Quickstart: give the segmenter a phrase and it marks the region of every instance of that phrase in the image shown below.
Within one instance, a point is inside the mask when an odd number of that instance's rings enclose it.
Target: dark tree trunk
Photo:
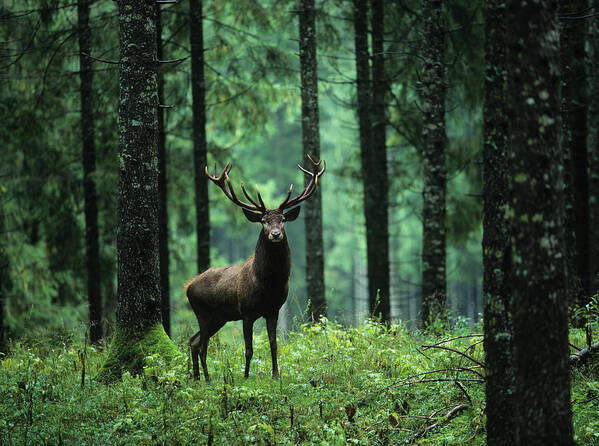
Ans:
[[[422,217],[423,223],[422,272],[422,311],[423,325],[427,326],[432,320],[445,314],[446,298],[446,171],[445,148],[446,144],[445,125],[445,95],[446,91],[445,78],[444,52],[445,40],[442,25],[442,0],[422,0],[424,27],[422,54],[424,62],[422,69],[421,101],[423,112],[423,206]]]
[[[190,0],[190,33],[191,55],[192,92],[194,172],[195,188],[196,227],[197,237],[197,265],[199,274],[210,266],[210,231],[208,185],[208,180],[204,173],[204,169],[207,164],[206,119],[206,106],[205,99],[206,93],[204,69],[203,25],[202,0]]]
[[[372,12],[371,18],[372,36],[372,129],[371,170],[366,173],[371,190],[369,201],[373,205],[370,210],[372,223],[370,231],[371,248],[369,258],[369,265],[375,263],[369,270],[373,277],[376,290],[370,289],[371,293],[378,291],[378,306],[374,312],[381,315],[381,320],[387,322],[391,320],[389,245],[388,210],[388,189],[386,138],[386,105],[385,100],[387,88],[384,66],[384,0],[371,0]]]
[[[157,124],[156,23],[156,12],[154,3],[143,0],[119,0],[119,39],[120,53],[119,157],[118,232],[117,242],[118,264],[118,295],[116,328],[109,356],[99,375],[100,379],[107,380],[118,378],[123,369],[136,373],[141,371],[145,358],[148,354],[157,353],[168,358],[176,355],[177,351],[162,327],[160,307],[161,303],[158,242],[158,207]]]
[[[510,166],[513,192],[511,207],[507,212],[511,215],[512,249],[512,272],[510,279],[513,301],[511,306],[514,318],[515,413],[514,420],[517,445],[573,445],[570,394],[570,378],[568,360],[568,332],[563,224],[565,216],[560,132],[559,43],[556,2],[547,0],[535,3],[510,0],[507,4],[506,19],[510,26],[507,36],[507,97],[511,155]]]
[[[0,242],[0,353],[8,354],[8,348],[7,329],[5,325],[5,307],[7,300],[7,294],[10,284],[8,265],[8,261],[3,242]],[[0,236],[4,237],[5,227],[4,220],[5,222],[5,217],[1,201],[0,203]]]
[[[386,197],[387,191],[376,190],[380,187],[375,176],[385,174],[377,171],[376,157],[373,145],[373,92],[370,76],[368,40],[368,7],[367,0],[354,0],[354,19],[357,86],[357,109],[359,126],[360,146],[364,195],[364,209],[366,232],[369,310],[371,316],[380,316],[381,320],[386,321],[390,320],[389,293],[388,230],[386,217],[384,223],[376,220],[381,212],[379,207],[384,207],[384,215],[387,215]],[[378,202],[383,194],[385,198],[384,202]],[[381,142],[379,135],[377,141]]]
[[[561,37],[562,97],[564,135],[563,140],[565,157],[566,181],[566,203],[567,215],[566,226],[567,230],[566,241],[570,246],[568,267],[571,304],[575,307],[582,307],[587,303],[590,291],[589,203],[587,145],[587,103],[585,57],[586,20],[563,20]],[[561,0],[559,10],[561,16],[577,15],[588,7],[588,0],[565,1]]]
[[[510,445],[514,443],[513,420],[513,375],[512,354],[513,330],[509,303],[510,295],[508,283],[511,256],[509,222],[504,210],[509,206],[509,170],[507,148],[507,123],[505,97],[505,40],[506,36],[505,7],[501,0],[488,1],[485,13],[485,103],[483,111],[484,130],[483,135],[483,194],[484,198],[483,233],[483,307],[485,362],[486,366],[487,440],[488,445]]]
[[[82,153],[83,165],[84,201],[87,283],[89,318],[90,327],[89,336],[92,343],[98,343],[103,338],[102,313],[102,300],[100,290],[99,235],[98,222],[97,196],[95,182],[95,168],[96,160],[94,134],[93,91],[93,72],[90,58],[91,32],[89,25],[90,0],[78,0],[77,4],[79,33],[80,90],[81,112]]]
[[[299,11],[299,46],[302,110],[302,141],[304,156],[309,155],[316,161],[320,160],[319,112],[318,103],[318,78],[317,71],[315,13],[314,0],[301,0]],[[306,268],[307,296],[310,302],[310,315],[312,320],[316,321],[322,316],[326,316],[326,311],[322,225],[322,202],[321,189],[317,188],[311,199],[304,203],[306,247]]]
[[[167,170],[166,137],[164,118],[164,109],[160,106],[157,111],[158,115],[158,137],[157,141],[158,159],[158,184],[159,206],[158,220],[159,228],[159,257],[162,323],[167,334],[170,336],[171,331],[170,322],[170,293],[169,270],[168,229],[167,182]],[[163,60],[162,26],[160,6],[156,3],[156,25],[157,47],[157,56],[158,60]],[[161,69],[157,70],[157,81],[158,101],[160,105],[164,105],[164,77]]]
[[[599,288],[599,22],[596,18],[589,21],[589,33],[588,37],[589,43],[588,85],[589,91],[588,100],[588,128],[589,198],[590,255],[591,287],[592,293]],[[595,11],[599,11],[599,1],[591,0]]]

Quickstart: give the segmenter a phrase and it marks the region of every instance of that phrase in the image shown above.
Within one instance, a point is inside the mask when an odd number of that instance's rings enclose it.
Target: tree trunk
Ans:
[[[318,100],[318,78],[317,71],[315,13],[314,0],[301,0],[299,8],[299,46],[302,110],[302,141],[304,156],[309,155],[316,161],[320,159],[319,115]],[[310,200],[304,203],[306,247],[306,268],[307,296],[310,302],[310,315],[312,320],[316,321],[322,316],[326,316],[326,311],[322,225],[322,200],[321,189],[317,188]]]
[[[90,329],[89,334],[91,343],[98,343],[103,338],[102,313],[102,300],[100,289],[99,237],[98,222],[97,196],[95,182],[95,168],[96,160],[94,134],[93,91],[93,72],[90,59],[91,33],[89,25],[90,0],[78,0],[77,4],[79,33],[80,90],[81,110],[82,154],[83,166],[85,230],[88,305]]]
[[[511,216],[512,246],[512,271],[510,282],[512,291],[514,324],[515,408],[514,421],[517,445],[573,445],[570,394],[570,378],[568,362],[568,332],[563,222],[565,218],[560,120],[559,35],[557,21],[556,2],[545,0],[533,4],[511,0],[507,3],[506,18],[510,28],[507,38],[507,64],[508,70],[507,97],[511,155],[510,164],[513,192],[511,206],[506,212]]]
[[[501,0],[488,1],[485,11],[485,102],[483,112],[484,129],[483,134],[483,194],[484,198],[483,219],[483,309],[485,361],[486,366],[487,436],[488,446],[514,444],[513,419],[513,367],[512,363],[513,347],[513,329],[509,303],[510,245],[509,222],[504,210],[509,206],[509,169],[507,147],[507,123],[505,97],[505,41],[506,37],[505,6]]]
[[[582,307],[586,304],[591,293],[590,283],[589,196],[587,166],[587,103],[585,59],[586,20],[563,20],[561,37],[562,97],[564,135],[563,139],[566,164],[566,201],[567,217],[566,224],[567,232],[566,241],[570,245],[569,258],[569,288],[573,307]],[[577,16],[588,7],[588,0],[565,1],[561,0],[559,10],[560,16]]]
[[[589,196],[590,258],[591,283],[590,287],[592,294],[599,288],[599,22],[596,18],[589,21],[589,32],[588,37],[589,43],[588,86],[589,90],[588,99],[588,132]],[[599,1],[591,0],[595,11],[599,11]]]
[[[8,349],[7,328],[5,325],[5,308],[7,300],[7,293],[9,288],[10,276],[9,278],[8,260],[3,242],[0,242],[0,353],[8,354]],[[5,218],[2,201],[5,198],[0,195],[0,234],[4,239],[5,229],[5,223],[4,225]]]
[[[446,172],[445,149],[446,144],[445,127],[445,94],[446,90],[445,79],[444,51],[445,41],[442,25],[442,0],[423,0],[423,11],[424,29],[422,54],[424,61],[422,72],[421,99],[423,114],[423,203],[422,218],[423,222],[422,275],[422,309],[423,327],[429,325],[435,318],[444,316],[446,303]]]
[[[387,219],[382,222],[376,220],[380,212],[378,208],[384,207],[385,216],[387,212],[386,200],[382,203],[378,202],[383,194],[386,198],[387,191],[376,190],[380,187],[375,176],[384,174],[376,171],[376,162],[377,158],[373,146],[373,92],[370,76],[368,40],[368,6],[366,0],[354,0],[354,19],[357,86],[357,109],[359,126],[360,146],[364,200],[364,208],[366,232],[369,310],[371,316],[380,317],[382,321],[389,321],[390,316],[389,299],[388,229],[386,225]],[[377,141],[381,142],[379,135]]]
[[[99,374],[99,378],[106,381],[119,378],[122,370],[138,373],[142,370],[144,359],[148,354],[157,353],[168,359],[178,355],[178,351],[166,334],[162,326],[160,309],[161,301],[158,246],[157,133],[157,77],[155,4],[143,0],[119,0],[119,38],[120,54],[119,77],[120,95],[119,118],[119,163],[118,226],[117,248],[118,258],[118,295],[116,328],[109,355]]]
[[[206,108],[205,97],[206,93],[204,69],[203,25],[202,0],[190,0],[190,30],[192,87],[193,137],[194,169],[197,246],[197,260],[198,274],[209,268],[210,262],[210,231],[208,185],[208,180],[204,173],[204,169],[207,164],[206,119]]]
[[[367,180],[371,184],[371,195],[368,203],[372,203],[370,211],[372,224],[370,228],[370,245],[374,245],[369,257],[369,264],[374,263],[371,271],[376,290],[371,289],[371,293],[378,291],[378,306],[374,312],[381,315],[381,320],[388,323],[391,319],[389,244],[388,211],[388,193],[389,189],[387,171],[386,134],[386,105],[385,100],[387,88],[384,66],[384,0],[371,0],[372,12],[371,18],[372,36],[372,137],[371,170],[367,174]]]
[[[158,137],[157,141],[158,159],[158,184],[159,206],[158,220],[159,226],[159,257],[162,323],[166,333],[170,336],[171,332],[170,321],[170,293],[169,270],[168,229],[167,178],[166,136],[164,118],[164,109],[159,106],[157,110],[158,124]],[[158,60],[163,60],[162,26],[160,5],[156,4],[156,16],[157,56]],[[164,77],[160,67],[157,72],[157,80],[158,102],[160,105],[164,105]]]

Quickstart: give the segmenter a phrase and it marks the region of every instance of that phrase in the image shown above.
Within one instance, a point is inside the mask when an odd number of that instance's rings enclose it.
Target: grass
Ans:
[[[136,377],[124,372],[121,381],[107,386],[93,379],[107,355],[107,349],[91,347],[67,338],[49,343],[21,343],[15,345],[10,355],[0,363],[0,444],[121,444],[125,445],[246,444],[411,444],[432,445],[455,444],[484,445],[484,384],[479,382],[481,370],[455,371],[477,365],[463,356],[446,350],[421,348],[423,344],[432,344],[442,339],[408,332],[403,325],[392,325],[390,329],[370,321],[356,329],[343,327],[324,320],[320,324],[303,326],[279,343],[280,380],[271,379],[270,353],[265,332],[255,336],[253,361],[249,380],[243,378],[243,340],[239,335],[230,343],[216,335],[210,343],[208,362],[213,382],[208,384],[191,380],[189,358],[167,368],[158,356],[149,356],[143,374]],[[573,372],[574,425],[578,444],[599,444],[599,399],[599,373],[597,367]],[[464,337],[442,344],[463,351],[479,362],[483,357],[481,338]],[[443,335],[443,339],[469,334],[466,328],[457,328]],[[571,341],[582,346],[583,334],[572,331]],[[186,338],[177,340],[180,350],[186,352]],[[454,378],[463,379],[458,386]]]

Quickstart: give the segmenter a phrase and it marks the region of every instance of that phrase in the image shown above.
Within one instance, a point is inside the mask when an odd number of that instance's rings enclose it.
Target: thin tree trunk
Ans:
[[[446,144],[445,125],[445,79],[444,52],[445,40],[442,25],[442,0],[423,0],[423,11],[424,29],[422,54],[424,61],[422,72],[421,98],[423,114],[423,197],[422,300],[422,319],[425,327],[437,317],[444,317],[446,304],[446,171],[445,148]]]
[[[501,0],[488,1],[485,11],[485,103],[483,111],[484,130],[483,135],[483,194],[484,198],[483,219],[483,311],[486,382],[487,443],[491,446],[514,444],[514,433],[512,428],[513,406],[513,330],[509,303],[510,245],[509,221],[504,211],[510,202],[509,189],[509,169],[507,147],[507,123],[505,97],[505,41],[506,37],[505,6]]]
[[[357,83],[357,110],[358,116],[363,187],[364,191],[364,209],[366,232],[369,310],[371,316],[380,316],[381,320],[389,321],[389,300],[388,233],[380,234],[376,232],[380,229],[380,222],[376,222],[377,212],[377,207],[385,205],[376,201],[380,194],[375,176],[379,174],[376,170],[376,159],[373,147],[372,110],[373,112],[372,89],[370,78],[368,39],[368,5],[367,0],[354,0],[354,16],[355,48]],[[384,242],[388,244],[385,252]],[[387,260],[381,260],[383,256]]]
[[[596,18],[589,21],[588,47],[589,51],[588,75],[587,76],[589,92],[588,97],[588,131],[589,197],[590,257],[591,284],[590,288],[592,292],[599,288],[599,22]],[[591,3],[594,7],[593,11],[599,11],[599,1],[593,0]]]
[[[90,59],[91,31],[89,25],[90,0],[77,0],[79,34],[80,89],[81,115],[82,150],[83,167],[85,230],[88,305],[90,329],[89,334],[91,343],[98,343],[103,338],[102,313],[102,299],[100,289],[99,240],[97,198],[95,182],[95,169],[96,160],[94,134],[93,91],[93,72]]]
[[[194,172],[197,245],[197,266],[199,274],[210,266],[210,231],[208,185],[208,180],[204,173],[204,169],[207,164],[206,117],[206,106],[205,99],[206,93],[204,69],[203,24],[202,0],[190,0],[190,33],[191,55],[192,92]]]
[[[561,24],[563,29],[561,36],[561,50],[563,114],[564,135],[563,139],[567,173],[566,177],[567,195],[567,241],[570,245],[569,280],[573,306],[580,307],[585,305],[591,292],[590,283],[589,204],[587,146],[587,102],[585,56],[586,20],[563,20]],[[560,16],[576,15],[587,8],[588,0],[565,1],[561,0],[559,10]]]
[[[545,0],[533,4],[510,0],[507,4],[506,19],[510,26],[507,36],[507,65],[508,69],[507,96],[511,154],[510,165],[513,193],[511,207],[506,212],[511,215],[512,249],[512,272],[510,279],[513,303],[514,327],[515,407],[514,418],[516,445],[573,445],[568,354],[568,331],[564,245],[564,208],[562,153],[560,137],[559,37],[556,2]]]
[[[119,0],[119,39],[120,53],[119,76],[120,94],[119,119],[119,175],[117,252],[118,256],[118,295],[116,328],[108,357],[99,374],[99,379],[107,381],[119,378],[122,370],[140,373],[147,355],[157,353],[168,359],[178,355],[178,351],[166,334],[161,323],[161,302],[158,241],[158,220],[157,111],[157,77],[155,4],[142,0]]]
[[[314,0],[301,0],[299,7],[299,46],[302,110],[302,141],[304,156],[309,155],[316,161],[320,159],[319,115],[318,100],[318,81],[316,51],[315,7]],[[322,228],[322,202],[321,189],[317,188],[310,201],[304,203],[306,247],[306,268],[307,296],[310,301],[310,315],[312,320],[316,321],[322,316],[326,316],[325,283],[324,278],[324,262]]]
[[[368,182],[372,184],[369,201],[372,205],[370,211],[372,224],[370,228],[370,246],[375,245],[369,257],[369,264],[374,263],[371,269],[371,273],[378,293],[378,305],[376,313],[381,315],[381,320],[388,323],[391,319],[390,285],[389,240],[388,213],[388,185],[386,139],[386,105],[385,100],[387,88],[384,66],[384,0],[371,0],[372,13],[371,17],[372,39],[372,160],[371,171],[367,173]]]
[[[160,272],[161,306],[162,322],[166,333],[170,336],[171,332],[170,321],[170,292],[169,269],[168,230],[167,179],[167,168],[166,137],[163,108],[159,107],[157,111],[158,115],[158,137],[157,141],[158,159],[158,184],[159,206],[158,220],[159,226],[159,254]],[[158,60],[163,60],[162,26],[160,6],[156,3],[156,25],[157,47],[157,56]],[[158,101],[160,105],[164,105],[164,77],[160,68],[157,72],[157,79]]]

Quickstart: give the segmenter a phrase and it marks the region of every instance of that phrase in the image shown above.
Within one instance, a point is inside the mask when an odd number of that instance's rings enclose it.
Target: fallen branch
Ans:
[[[594,355],[599,353],[599,342],[594,344],[587,348],[585,348],[574,354],[570,356],[569,361],[571,367],[575,367],[583,365]]]
[[[456,349],[439,345],[422,345],[423,349],[433,348],[440,349],[456,353],[462,356],[480,366],[483,368],[486,366],[481,362],[472,357],[471,356]]]
[[[452,409],[440,420],[425,428],[421,433],[416,436],[415,440],[423,437],[436,428],[447,422],[469,406],[465,404],[460,404]]]

